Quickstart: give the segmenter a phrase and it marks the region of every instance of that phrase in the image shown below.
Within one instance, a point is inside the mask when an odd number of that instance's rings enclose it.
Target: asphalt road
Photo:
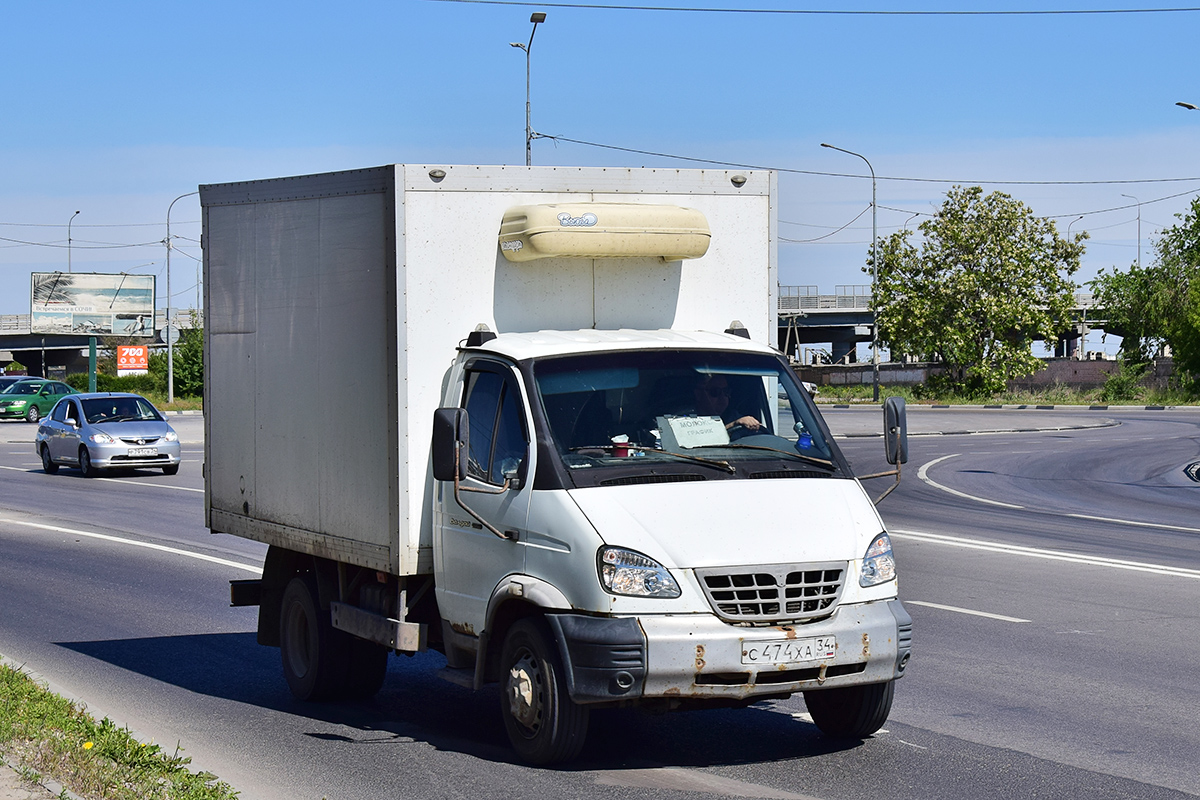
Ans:
[[[496,797],[763,798],[985,798],[1040,797],[1157,798],[1200,796],[1200,733],[1194,724],[1200,642],[1200,487],[1183,470],[1200,459],[1200,411],[976,411],[912,409],[912,431],[1058,429],[981,435],[913,435],[903,483],[879,508],[895,537],[903,598],[916,623],[914,661],[899,687],[890,721],[874,739],[849,747],[831,743],[807,721],[801,697],[746,709],[651,716],[632,711],[597,714],[581,761],[563,769],[534,769],[515,763],[506,743],[494,688],[476,694],[436,679],[440,656],[393,657],[386,686],[371,705],[300,704],[291,699],[280,673],[277,651],[254,643],[255,610],[227,608],[227,580],[251,576],[266,548],[204,529],[199,417],[174,419],[185,443],[183,468],[174,478],[148,471],[85,481],[73,469],[45,476],[31,449],[32,425],[0,423],[0,652],[46,677],[53,685],[163,745],[181,742],[187,753],[252,798]],[[883,470],[881,440],[864,437],[882,422],[878,409],[830,409],[826,417],[858,471]],[[890,478],[867,482],[873,495],[884,491]]]

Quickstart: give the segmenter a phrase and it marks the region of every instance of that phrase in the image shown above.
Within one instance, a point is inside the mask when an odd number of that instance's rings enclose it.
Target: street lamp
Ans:
[[[510,45],[523,50],[526,55],[526,79],[526,166],[531,166],[531,143],[533,135],[531,124],[530,79],[530,55],[532,43],[538,25],[546,20],[546,14],[541,12],[535,12],[531,14],[530,21],[533,25],[528,43],[511,42]]]
[[[1176,105],[1184,108],[1190,110],[1196,110],[1200,109],[1200,106],[1191,103],[1185,102],[1177,102]]]
[[[1070,239],[1070,230],[1073,225],[1084,218],[1084,215],[1080,215],[1069,223],[1067,229],[1067,236],[1068,242]]]
[[[1137,265],[1140,271],[1140,264],[1141,248],[1140,249],[1141,236],[1140,201],[1134,196],[1126,194],[1120,194],[1123,197],[1134,199],[1137,204],[1137,234],[1138,240],[1137,261]]]
[[[173,200],[168,208],[166,223],[166,237],[164,241],[166,248],[166,281],[167,285],[166,300],[166,316],[163,331],[167,341],[168,357],[168,404],[174,403],[173,342],[170,334],[171,324],[171,318],[170,259],[172,247],[170,229],[170,215],[174,204],[180,199],[198,194],[198,191],[181,195]]]
[[[873,376],[873,398],[875,402],[879,401],[880,392],[879,381],[879,349],[880,345],[878,333],[877,304],[878,259],[877,254],[877,214],[876,191],[876,178],[872,165],[866,157],[858,153],[825,143],[821,143],[821,147],[827,148],[858,157],[866,163],[870,171],[872,180],[872,302],[872,354]]]
[[[72,240],[71,235],[71,226],[74,218],[81,213],[78,209],[69,220],[68,225],[68,273],[71,273],[72,269],[71,260],[71,244]]]

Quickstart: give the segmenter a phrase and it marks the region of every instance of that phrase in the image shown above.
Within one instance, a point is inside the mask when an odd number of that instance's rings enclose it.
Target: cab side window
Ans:
[[[51,415],[51,419],[56,422],[64,423],[66,418],[67,410],[70,405],[70,401],[60,401],[54,408]]]
[[[501,486],[507,477],[519,473],[527,452],[527,439],[525,435],[522,408],[517,391],[511,380],[499,373],[485,370],[472,370],[467,374],[464,404],[470,418],[470,450],[468,454],[467,472],[471,477]]]

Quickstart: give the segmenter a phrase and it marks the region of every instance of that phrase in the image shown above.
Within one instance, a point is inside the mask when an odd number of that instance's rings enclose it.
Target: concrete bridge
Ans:
[[[89,335],[35,334],[30,329],[30,314],[17,315],[0,315],[0,369],[14,360],[25,366],[31,376],[46,377],[50,376],[63,377],[68,373],[88,371],[88,361]],[[177,330],[192,328],[191,310],[176,310],[172,317],[172,327]],[[155,336],[152,342],[165,345],[166,341],[163,336],[166,320],[166,311],[157,311],[155,318]]]
[[[778,290],[778,348],[802,364],[829,363],[849,363],[854,361],[857,344],[872,342],[871,285],[837,285],[833,294],[823,294],[814,285],[779,285]],[[1106,313],[1096,305],[1093,294],[1075,293],[1071,330],[1064,333],[1055,344],[1055,356],[1073,358],[1087,355],[1078,346],[1094,328],[1102,328]]]

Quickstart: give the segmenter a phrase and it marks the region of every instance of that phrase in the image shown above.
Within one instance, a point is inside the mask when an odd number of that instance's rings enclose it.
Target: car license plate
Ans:
[[[755,641],[742,640],[742,663],[748,665],[774,665],[815,661],[834,657],[836,650],[836,641],[834,636],[823,636],[810,638]]]
[[[157,455],[157,448],[151,447],[144,447],[140,448],[130,448],[127,454],[129,457],[150,456]]]

